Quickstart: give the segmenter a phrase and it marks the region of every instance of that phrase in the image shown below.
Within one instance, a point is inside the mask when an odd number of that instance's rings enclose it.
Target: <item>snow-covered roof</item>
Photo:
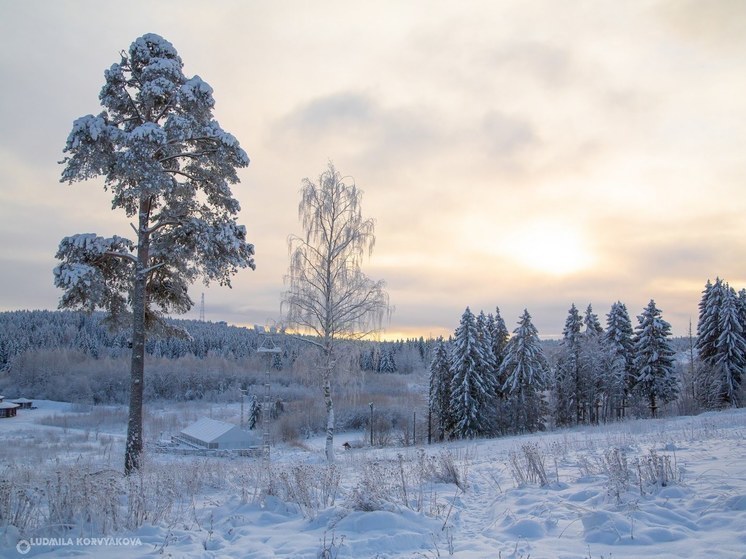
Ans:
[[[9,409],[18,408],[19,406],[18,404],[6,402],[0,402],[0,409]]]
[[[23,398],[19,398],[12,400],[15,403],[21,404],[22,403],[33,403],[33,401],[22,397]]]
[[[202,441],[211,442],[218,438],[237,426],[233,424],[208,418],[202,418],[196,422],[181,431],[181,433]]]

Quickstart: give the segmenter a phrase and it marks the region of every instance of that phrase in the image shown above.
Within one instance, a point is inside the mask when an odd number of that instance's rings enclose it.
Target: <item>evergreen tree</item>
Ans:
[[[627,402],[634,383],[633,366],[633,329],[626,306],[620,302],[616,302],[612,306],[607,316],[607,328],[603,337],[603,341],[609,365],[608,393],[609,397],[609,406],[611,410],[615,410],[616,417],[623,418],[626,412]]]
[[[492,352],[495,358],[496,372],[494,381],[495,385],[495,392],[493,429],[496,434],[505,434],[509,428],[507,415],[506,400],[506,395],[502,389],[506,379],[501,374],[501,365],[504,358],[505,349],[509,339],[509,333],[504,321],[501,316],[499,307],[496,307],[496,311],[494,315],[490,313],[487,317],[487,326],[490,333],[492,345]]]
[[[606,374],[601,344],[603,331],[597,315],[593,311],[590,303],[586,310],[583,321],[585,329],[581,338],[581,357],[580,366],[583,383],[583,400],[587,403],[589,420],[593,423],[598,423],[601,412],[605,404],[604,381]]]
[[[532,432],[544,429],[544,418],[547,412],[547,406],[543,393],[548,384],[549,368],[542,351],[537,331],[531,321],[531,316],[525,309],[518,325],[506,347],[505,354],[501,367],[502,374],[506,379],[502,389],[508,396],[509,415],[513,429],[517,432]]]
[[[741,381],[746,360],[746,291],[742,290],[738,295],[725,281],[718,277],[713,285],[708,279],[699,306],[699,320],[697,330],[698,335],[696,347],[702,364],[697,376],[700,403],[707,407],[725,407],[740,404]]]
[[[585,331],[586,337],[601,336],[604,332],[597,315],[593,311],[592,306],[593,305],[589,304],[586,311],[583,321],[585,327]]]
[[[395,373],[397,369],[392,347],[384,347],[381,351],[380,358],[378,366],[378,372],[383,373]]]
[[[261,405],[257,398],[254,393],[249,404],[248,413],[248,419],[247,423],[248,429],[252,430],[255,429],[261,417]]]
[[[704,362],[711,365],[714,364],[714,358],[717,352],[717,342],[720,336],[720,320],[719,315],[723,300],[725,289],[723,281],[718,276],[714,285],[708,280],[702,293],[702,297],[699,304],[699,316],[697,330],[697,340],[696,347],[700,358]]]
[[[451,395],[452,401],[451,406],[455,421],[454,435],[459,438],[471,438],[486,434],[490,427],[488,414],[490,397],[489,384],[483,374],[485,358],[481,346],[475,317],[468,307],[467,307],[455,332],[452,348],[451,360],[452,382]]]
[[[198,277],[230,286],[230,277],[241,268],[254,268],[254,246],[246,241],[246,228],[236,222],[240,206],[229,187],[238,182],[237,168],[248,166],[250,160],[235,138],[221,128],[212,113],[214,106],[213,89],[197,76],[186,78],[182,61],[173,45],[156,34],[147,34],[135,40],[126,53],[105,72],[105,83],[99,95],[103,112],[76,119],[66,142],[61,182],[71,183],[104,176],[104,187],[113,194],[112,205],[134,220],[135,240],[115,236],[106,238],[90,233],[64,237],[55,256],[61,262],[54,270],[55,285],[64,291],[58,306],[89,311],[104,309],[114,325],[128,324],[132,331],[129,420],[125,448],[125,474],[139,468],[143,445],[143,409],[146,330],[166,329],[165,314],[186,312],[194,305],[188,294],[188,286]]]
[[[635,389],[648,403],[652,417],[656,417],[659,405],[674,400],[678,395],[679,388],[674,365],[674,352],[670,343],[671,327],[669,323],[663,319],[661,311],[657,307],[652,299],[638,319],[639,323],[635,331],[634,343]]]
[[[712,357],[716,375],[718,390],[717,394],[719,407],[738,406],[743,372],[746,365],[746,341],[740,317],[738,294],[726,284],[722,296],[722,304],[718,314],[718,324],[719,336],[716,342],[715,353]]]
[[[483,356],[481,365],[482,373],[491,395],[496,394],[497,386],[497,370],[498,366],[496,357],[494,351],[494,345],[492,337],[492,332],[489,317],[481,310],[476,321],[478,342],[480,346],[480,352]]]
[[[561,349],[555,373],[554,386],[554,408],[553,412],[556,424],[560,426],[565,426],[580,422],[583,416],[583,409],[581,395],[583,387],[582,382],[580,362],[582,320],[576,306],[572,304],[567,317],[563,331],[563,338],[561,344]]]
[[[429,408],[436,426],[438,440],[443,441],[453,428],[454,422],[451,406],[451,390],[452,378],[448,346],[441,337],[437,341],[433,359],[430,365],[429,394]]]

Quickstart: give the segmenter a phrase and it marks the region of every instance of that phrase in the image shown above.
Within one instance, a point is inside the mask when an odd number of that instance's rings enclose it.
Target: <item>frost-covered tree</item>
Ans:
[[[375,240],[373,219],[363,219],[361,209],[362,193],[350,178],[343,177],[330,162],[316,182],[305,178],[302,182],[299,214],[304,232],[302,236],[290,235],[289,240],[290,262],[283,302],[289,324],[312,337],[302,338],[321,350],[322,360],[320,373],[327,416],[326,429],[326,457],[329,462],[334,461],[334,408],[332,394],[332,379],[337,357],[335,351],[343,340],[360,339],[380,329],[383,319],[389,314],[389,298],[383,281],[373,281],[363,273],[361,268],[363,257],[372,253]]]
[[[576,306],[572,304],[565,323],[561,345],[561,350],[555,372],[554,387],[554,405],[553,414],[557,425],[566,426],[581,422],[584,410],[582,397],[584,388],[583,384],[581,364],[581,341],[582,320]]]
[[[496,307],[495,314],[488,314],[488,325],[492,341],[492,348],[496,361],[498,368],[504,356],[504,351],[509,339],[509,333],[504,320],[501,316],[499,307]]]
[[[392,347],[384,347],[381,352],[381,354],[378,365],[378,372],[383,373],[393,373],[397,372],[397,367],[394,355],[394,351]]]
[[[619,301],[613,304],[607,316],[607,327],[603,337],[603,343],[606,354],[608,366],[608,374],[607,391],[610,411],[614,411],[617,417],[624,418],[628,401],[634,382],[633,369],[633,329],[627,309],[623,303]]]
[[[506,379],[502,391],[507,394],[511,427],[517,432],[532,432],[544,429],[544,421],[548,408],[543,393],[548,387],[549,367],[543,353],[537,331],[531,321],[529,311],[525,310],[507,345],[501,367],[501,375]]]
[[[602,341],[603,329],[597,316],[594,312],[590,303],[586,310],[583,321],[585,329],[581,337],[580,368],[580,375],[583,380],[583,399],[586,403],[589,421],[596,424],[599,420],[601,413],[605,405],[606,397],[604,390],[606,372],[604,356],[602,350]]]
[[[505,434],[509,429],[506,404],[506,394],[501,390],[506,380],[500,373],[500,366],[504,357],[505,349],[509,339],[509,333],[504,321],[500,313],[499,307],[496,307],[496,311],[494,315],[490,313],[487,317],[488,329],[490,333],[492,345],[492,352],[494,356],[496,370],[494,382],[495,386],[494,399],[495,397],[494,412],[493,431],[497,434]]]
[[[723,299],[726,289],[725,283],[718,277],[713,285],[708,278],[708,280],[702,293],[702,297],[699,304],[699,313],[697,329],[697,339],[696,346],[699,356],[705,363],[712,364],[713,359],[717,352],[717,342],[720,336],[720,321],[719,314],[723,303]]]
[[[104,176],[104,188],[113,193],[112,205],[134,221],[135,240],[84,234],[63,238],[56,256],[61,262],[55,269],[55,285],[64,290],[59,306],[93,311],[98,308],[106,310],[112,323],[128,322],[132,325],[132,351],[130,405],[124,470],[128,473],[139,466],[143,446],[142,419],[144,356],[147,327],[164,327],[163,314],[187,312],[193,305],[186,288],[198,277],[230,286],[230,276],[242,267],[254,268],[254,246],[246,241],[246,229],[235,220],[240,208],[229,187],[239,181],[236,169],[247,166],[250,161],[234,136],[224,131],[212,115],[214,101],[211,87],[197,76],[186,78],[182,61],[172,44],[156,34],[147,34],[134,41],[127,52],[105,72],[105,83],[99,95],[103,111],[97,115],[87,115],[76,120],[66,143],[61,182],[71,183]]]
[[[713,285],[708,279],[699,307],[698,337],[696,346],[703,365],[700,375],[700,393],[705,406],[722,407],[740,405],[741,382],[746,361],[746,337],[745,333],[746,305],[746,291],[740,295],[723,280],[718,277]]]
[[[659,405],[675,400],[679,391],[679,383],[676,375],[674,359],[675,353],[670,345],[671,328],[670,324],[662,318],[662,313],[656,306],[653,299],[638,317],[639,324],[635,330],[634,346],[635,389],[641,397],[647,400],[652,417],[656,417]]]
[[[451,405],[451,393],[452,375],[450,365],[449,346],[440,337],[437,341],[432,362],[429,369],[429,410],[436,424],[438,440],[443,441],[453,428],[454,423]]]
[[[725,284],[722,300],[722,304],[718,314],[718,325],[719,335],[715,347],[716,351],[712,359],[717,381],[717,394],[719,407],[740,406],[739,398],[743,373],[746,366],[746,341],[743,328],[740,319],[738,296],[734,289]]]
[[[454,435],[459,438],[471,438],[487,434],[490,429],[491,396],[489,379],[485,377],[483,346],[480,340],[475,316],[468,306],[462,316],[453,338],[451,352],[451,371],[452,375],[451,396],[451,407],[454,418]]]
[[[251,400],[249,404],[248,413],[248,419],[247,423],[248,429],[252,430],[255,429],[261,417],[261,404],[258,400],[256,395],[252,394]]]

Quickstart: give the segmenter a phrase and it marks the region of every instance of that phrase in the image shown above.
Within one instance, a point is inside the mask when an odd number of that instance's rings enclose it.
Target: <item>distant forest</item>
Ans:
[[[86,314],[79,311],[34,311],[0,312],[0,393],[86,403],[126,403],[130,352],[128,330],[113,332],[105,326],[103,313]],[[170,320],[169,324],[185,332],[186,336],[150,336],[147,341],[146,394],[147,399],[188,400],[206,398],[218,401],[228,391],[233,399],[238,389],[262,382],[261,376],[267,369],[313,383],[311,371],[315,358],[315,349],[298,337],[280,334],[272,335],[272,341],[283,350],[273,356],[270,364],[256,351],[270,334],[262,334],[253,329],[228,325],[224,322],[208,322],[193,320]],[[347,362],[345,368],[363,372],[410,374],[426,370],[429,363],[432,341],[420,338],[393,342],[359,342],[354,345],[354,363]]]

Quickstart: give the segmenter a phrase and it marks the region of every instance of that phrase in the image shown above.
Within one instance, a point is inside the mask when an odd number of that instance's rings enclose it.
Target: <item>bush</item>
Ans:
[[[537,483],[543,486],[548,485],[548,480],[545,467],[545,459],[536,443],[526,443],[521,446],[520,451],[512,450],[509,453],[509,460],[508,464],[513,478],[517,485],[535,484]]]

